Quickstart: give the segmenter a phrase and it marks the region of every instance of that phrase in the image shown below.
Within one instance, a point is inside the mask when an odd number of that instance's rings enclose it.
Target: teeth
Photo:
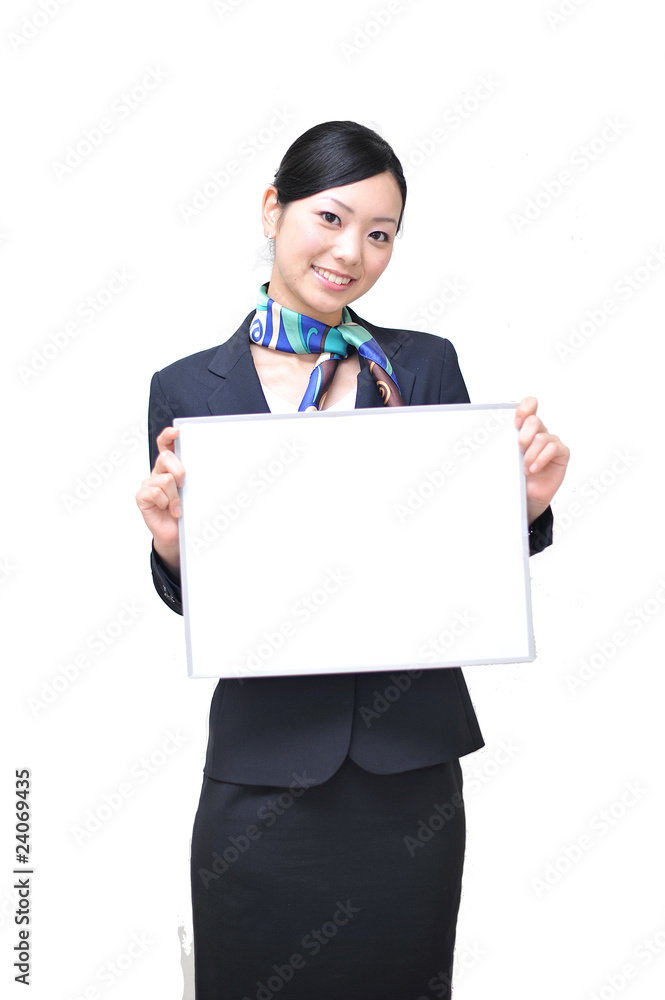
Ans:
[[[339,276],[332,273],[331,272],[315,266],[315,270],[323,276],[328,280],[339,285],[345,285],[349,283],[352,279]]]

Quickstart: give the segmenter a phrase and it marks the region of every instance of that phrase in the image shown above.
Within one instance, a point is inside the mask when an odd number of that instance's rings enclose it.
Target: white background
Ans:
[[[319,120],[352,118],[380,129],[410,169],[404,233],[385,277],[357,308],[374,323],[425,329],[453,340],[474,403],[538,395],[544,420],[573,450],[568,477],[555,502],[556,544],[531,561],[538,660],[532,664],[466,669],[487,746],[464,760],[469,841],[458,933],[456,1000],[484,1000],[499,993],[518,998],[654,998],[665,980],[661,768],[663,553],[659,521],[661,437],[655,412],[662,381],[663,198],[662,37],[658,8],[644,0],[434,2],[368,3],[208,2],[7,0],[2,9],[2,191],[0,264],[3,286],[4,529],[1,546],[5,650],[0,887],[0,977],[15,996],[23,995],[13,983],[12,794],[15,767],[33,768],[33,997],[192,998],[188,850],[204,755],[208,704],[215,682],[187,680],[182,622],[155,597],[148,571],[149,539],[133,497],[148,469],[145,418],[149,380],[155,369],[228,338],[254,304],[257,285],[268,277],[259,213],[261,195],[291,140]],[[182,206],[233,158],[240,172],[187,222]],[[113,128],[68,172],[54,167],[106,117]],[[123,786],[121,807],[86,838],[75,832]],[[63,669],[86,654],[89,664],[65,684]],[[104,304],[113,270],[125,276],[112,302]],[[36,700],[59,678],[60,693],[39,709]],[[260,132],[263,146],[251,160],[246,145]],[[590,679],[570,689],[591,656]],[[88,323],[87,296],[104,308]],[[98,628],[115,637],[94,647]],[[661,953],[647,962],[647,940]],[[562,356],[575,328],[578,345]]]

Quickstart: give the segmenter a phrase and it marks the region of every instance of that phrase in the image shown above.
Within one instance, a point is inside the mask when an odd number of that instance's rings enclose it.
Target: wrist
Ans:
[[[529,526],[541,516],[548,508],[550,504],[544,503],[540,503],[533,501],[527,501],[527,521]]]
[[[172,573],[177,576],[180,571],[180,556],[178,543],[169,546],[165,546],[153,540],[153,549],[160,560],[166,567]]]

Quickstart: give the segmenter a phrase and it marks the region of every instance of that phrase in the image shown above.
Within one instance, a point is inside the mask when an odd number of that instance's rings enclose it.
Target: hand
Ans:
[[[175,455],[174,442],[179,435],[179,430],[172,427],[165,427],[157,438],[159,453],[150,477],[144,481],[136,495],[136,501],[146,523],[153,535],[155,550],[169,567],[177,573],[180,565],[178,533],[178,520],[181,516],[182,511],[177,490],[183,485],[185,474],[184,466]]]
[[[524,454],[524,470],[526,478],[527,511],[529,524],[536,519],[549,505],[564,478],[570,454],[569,450],[556,435],[551,434],[537,415],[538,400],[530,395],[520,402],[515,415],[515,424],[519,431],[518,436],[519,447]]]

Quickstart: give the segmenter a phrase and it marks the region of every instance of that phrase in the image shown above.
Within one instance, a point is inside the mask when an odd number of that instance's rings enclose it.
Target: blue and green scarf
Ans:
[[[249,333],[250,342],[276,350],[299,354],[320,354],[319,359],[311,374],[307,389],[298,409],[302,412],[322,409],[339,361],[348,355],[349,345],[355,348],[367,362],[385,406],[400,406],[404,404],[391,364],[381,347],[368,331],[354,322],[348,309],[343,307],[340,325],[332,327],[280,305],[268,297],[268,284],[264,284],[260,289],[256,313],[252,320]]]

